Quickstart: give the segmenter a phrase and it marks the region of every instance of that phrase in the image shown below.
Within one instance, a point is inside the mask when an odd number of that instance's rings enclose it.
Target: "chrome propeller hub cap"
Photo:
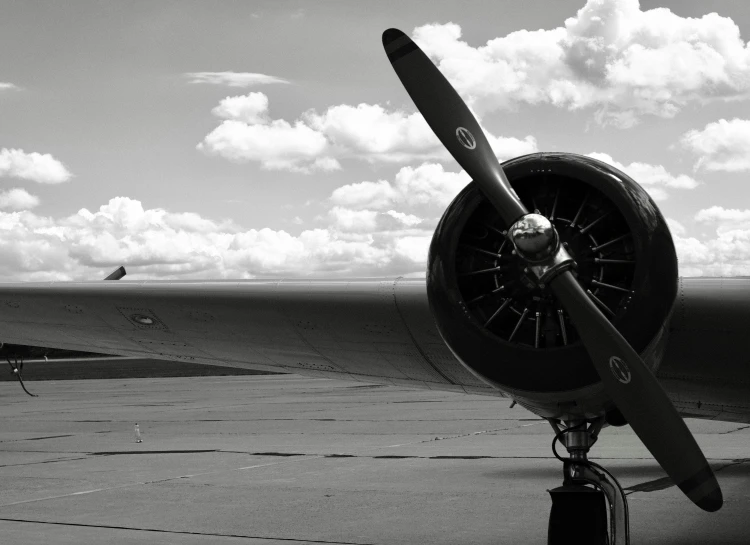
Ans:
[[[544,261],[555,255],[559,247],[559,238],[556,230],[550,220],[541,214],[532,213],[524,216],[513,224],[509,231],[509,237],[513,244],[517,254],[523,259],[532,263],[536,263]]]

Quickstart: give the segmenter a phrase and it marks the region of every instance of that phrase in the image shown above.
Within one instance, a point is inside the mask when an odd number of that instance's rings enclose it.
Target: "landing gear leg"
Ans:
[[[590,423],[584,420],[565,422],[563,428],[557,421],[549,420],[557,435],[553,443],[553,453],[564,462],[564,478],[562,486],[549,491],[553,502],[550,514],[548,537],[548,545],[557,545],[565,543],[575,543],[583,545],[629,545],[629,520],[627,499],[619,483],[607,470],[595,463],[588,461],[587,452],[596,441],[604,421],[602,417]],[[560,458],[555,449],[557,441],[563,442],[571,458]]]

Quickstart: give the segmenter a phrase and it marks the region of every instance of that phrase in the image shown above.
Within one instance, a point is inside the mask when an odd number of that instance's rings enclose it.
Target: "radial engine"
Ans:
[[[547,418],[595,418],[604,408],[613,424],[620,417],[601,387],[599,377],[573,323],[550,290],[539,284],[518,256],[500,216],[472,182],[454,200],[441,218],[431,244],[427,275],[428,297],[441,334],[458,359],[479,377],[506,392],[524,406]],[[653,372],[658,368],[667,341],[668,321],[677,297],[677,262],[674,245],[665,220],[655,203],[640,185],[619,170],[593,158],[573,154],[537,153],[509,160],[502,166],[514,191],[526,207],[546,217],[555,226],[560,242],[577,263],[573,275],[597,306],[642,357]]]

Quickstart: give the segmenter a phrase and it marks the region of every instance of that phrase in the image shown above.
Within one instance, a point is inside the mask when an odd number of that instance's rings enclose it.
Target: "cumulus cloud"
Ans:
[[[281,83],[282,84],[289,84],[287,80],[273,76],[257,73],[224,71],[222,72],[195,72],[185,73],[184,76],[189,79],[189,83],[196,84],[205,84],[220,85],[232,87],[245,88],[260,85]]]
[[[718,206],[713,206],[696,212],[694,219],[696,223],[714,230],[713,234],[701,236],[691,236],[684,226],[673,220],[668,220],[677,251],[681,276],[750,276],[750,210],[728,209]]]
[[[433,163],[425,163],[417,167],[402,167],[395,176],[393,183],[383,180],[373,182],[367,181],[344,185],[333,191],[329,200],[336,205],[357,209],[383,209],[397,206],[411,209],[422,206],[432,207],[434,211],[441,213],[457,194],[470,180],[469,176],[463,171],[457,173],[445,171],[442,165]]]
[[[365,209],[352,209],[338,206],[334,206],[328,213],[331,220],[330,226],[341,233],[355,233],[380,234],[412,228],[422,223],[424,220],[416,215],[397,211],[392,209],[384,212]]]
[[[707,170],[733,172],[750,171],[750,121],[736,118],[729,121],[723,119],[707,124],[703,130],[691,130],[683,135],[680,142],[683,147],[700,156],[695,164],[696,169],[702,168]]]
[[[426,263],[428,255],[429,245],[433,235],[422,234],[424,235],[406,236],[400,238],[395,241],[394,251],[397,256],[407,262],[411,262],[415,264],[419,264]]]
[[[139,201],[118,196],[96,210],[81,209],[77,214],[59,218],[38,215],[28,210],[12,211],[0,210],[0,250],[3,254],[0,269],[0,280],[21,280],[88,279],[101,277],[102,273],[122,263],[128,268],[130,278],[251,278],[257,275],[381,275],[418,274],[422,272],[431,230],[418,228],[419,217],[392,209],[385,211],[369,211],[333,208],[325,227],[305,230],[296,235],[281,230],[265,229],[245,229],[229,221],[217,221],[192,213],[178,213],[160,209],[146,209]]]
[[[311,111],[304,114],[305,121],[314,129],[325,135],[330,142],[338,148],[338,152],[347,155],[357,155],[372,161],[400,162],[410,160],[447,158],[447,154],[423,118],[419,113],[406,114],[398,111],[389,112],[379,105],[359,104],[358,106],[340,105],[331,107],[321,114]]]
[[[205,137],[203,141],[198,145],[198,149],[214,155],[218,155],[236,162],[258,161],[262,168],[273,170],[289,170],[295,172],[308,173],[315,169],[326,170],[335,170],[341,167],[333,158],[323,156],[329,145],[323,135],[298,121],[293,125],[284,120],[274,120],[264,124],[249,124],[239,120],[231,119],[225,121]]]
[[[287,275],[422,276],[435,223],[446,205],[469,180],[465,173],[446,172],[440,164],[425,163],[415,168],[404,167],[391,179],[372,183],[374,190],[367,193],[357,190],[357,184],[341,187],[325,203],[330,209],[311,221],[317,226],[295,233],[267,228],[247,229],[231,221],[217,221],[197,214],[145,208],[138,200],[117,196],[95,210],[83,209],[68,217],[54,218],[36,214],[30,210],[34,197],[15,190],[14,198],[0,193],[0,250],[4,256],[0,263],[0,280],[61,280],[101,278],[102,274],[121,264],[128,268],[130,278],[246,278]]]
[[[139,201],[118,196],[96,210],[81,209],[78,213],[62,218],[45,217],[26,209],[34,205],[33,196],[16,193],[16,198],[0,193],[0,280],[96,279],[115,266],[126,264],[131,278],[251,278],[257,276],[281,275],[422,276],[434,225],[446,205],[469,180],[465,173],[446,172],[440,164],[426,163],[415,168],[405,166],[390,180],[352,184],[336,189],[329,198],[330,211],[314,221],[320,226],[294,234],[283,230],[245,228],[230,221],[218,221],[195,214],[145,208]],[[747,274],[750,270],[750,229],[745,229],[750,211],[712,208],[699,212],[694,223],[717,224],[717,239],[705,241],[689,236],[685,227],[671,219],[669,224],[678,249],[682,274]]]
[[[268,114],[268,97],[262,93],[257,92],[242,96],[226,97],[212,111],[213,115],[226,119],[200,142],[196,148],[209,154],[217,155],[236,162],[256,161],[264,168],[270,170],[287,170],[306,173],[316,170],[331,171],[341,167],[336,160],[326,155],[330,145],[324,135],[298,120],[293,125],[282,119],[272,120]]]
[[[384,213],[393,218],[403,225],[409,227],[415,226],[421,223],[423,219],[416,216],[416,215],[400,212],[393,210],[389,210]]]
[[[21,188],[14,188],[9,190],[0,192],[0,209],[23,210],[29,209],[37,206],[40,202],[38,197],[30,194],[25,190]]]
[[[237,235],[229,249],[229,262],[247,274],[282,274],[291,272],[299,274],[334,273],[361,275],[365,270],[367,275],[374,271],[390,271],[395,263],[392,253],[388,247],[375,245],[371,239],[350,239],[341,236],[330,229],[316,229],[304,231],[299,236],[293,236],[285,232],[263,229],[259,231],[253,230]]]
[[[429,127],[419,112],[408,114],[402,111],[389,111],[381,106],[362,103],[356,106],[342,105],[330,107],[321,114],[311,110],[301,116],[309,126],[325,135],[337,157],[355,157],[372,163],[377,162],[399,163],[430,160],[450,161],[450,156]],[[520,139],[509,137],[497,137],[485,130],[493,150],[500,160],[538,151],[535,138],[531,136]]]
[[[72,175],[62,163],[49,154],[42,154],[34,152],[27,153],[20,149],[1,148],[0,153],[0,177],[11,177],[34,181],[39,183],[54,184],[65,182],[71,179]]]
[[[247,95],[227,97],[221,101],[212,111],[215,116],[226,119],[235,119],[250,124],[262,124],[267,122],[268,99],[267,96],[259,92],[252,92]]]
[[[369,233],[375,230],[378,212],[364,209],[360,210],[354,210],[336,206],[329,211],[329,214],[333,220],[333,226],[340,231]]]
[[[747,226],[750,227],[750,210],[730,209],[726,209],[720,206],[713,206],[709,208],[700,210],[695,216],[695,220],[701,223],[714,224],[718,224],[718,229],[722,230],[733,229],[737,227]]]
[[[414,30],[415,41],[431,56],[458,91],[479,113],[524,104],[548,104],[571,110],[592,108],[599,123],[628,127],[637,123],[646,114],[670,119],[688,103],[716,99],[747,99],[750,95],[750,47],[741,38],[739,28],[731,19],[712,13],[699,18],[683,18],[664,8],[641,11],[638,0],[591,0],[562,26],[550,30],[518,31],[488,41],[484,46],[472,47],[461,39],[461,26],[452,23],[423,25]]]
[[[667,171],[664,166],[639,162],[635,162],[625,165],[615,160],[609,154],[593,152],[588,154],[588,156],[611,165],[627,174],[646,189],[654,200],[664,200],[668,198],[668,189],[695,189],[699,184],[695,179],[684,174],[674,175]]]
[[[330,198],[333,203],[341,205],[359,208],[363,208],[370,207],[380,209],[390,206],[391,203],[399,198],[399,194],[387,180],[380,180],[376,182],[365,181],[349,184],[340,187],[334,190]],[[442,171],[442,166],[438,166]]]
[[[450,156],[432,132],[421,114],[387,110],[380,105],[360,104],[356,106],[344,105],[333,106],[321,113],[310,109],[292,123],[282,119],[272,119],[268,112],[268,98],[262,93],[251,93],[245,96],[227,97],[212,111],[215,115],[226,120],[204,138],[197,147],[207,153],[221,156],[234,161],[257,161],[263,168],[288,170],[307,173],[317,170],[334,170],[340,168],[340,159],[353,158],[370,162],[400,163],[430,160],[449,160]],[[488,139],[498,158],[504,159],[537,151],[536,140],[530,136],[520,139],[509,137],[497,137],[488,133]]]

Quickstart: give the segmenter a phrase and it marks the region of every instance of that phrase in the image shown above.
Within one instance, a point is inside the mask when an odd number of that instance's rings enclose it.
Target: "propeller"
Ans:
[[[383,46],[394,69],[411,98],[435,134],[460,165],[472,178],[509,228],[508,235],[519,257],[524,261],[541,286],[549,286],[574,323],[607,393],[641,440],[673,481],[696,505],[707,511],[717,511],[722,505],[723,499],[720,487],[706,459],[684,421],[651,371],[638,354],[591,300],[570,271],[575,261],[560,244],[558,235],[550,220],[539,214],[530,214],[512,189],[487,139],[474,116],[449,82],[418,46],[401,30],[389,29],[383,33]]]

